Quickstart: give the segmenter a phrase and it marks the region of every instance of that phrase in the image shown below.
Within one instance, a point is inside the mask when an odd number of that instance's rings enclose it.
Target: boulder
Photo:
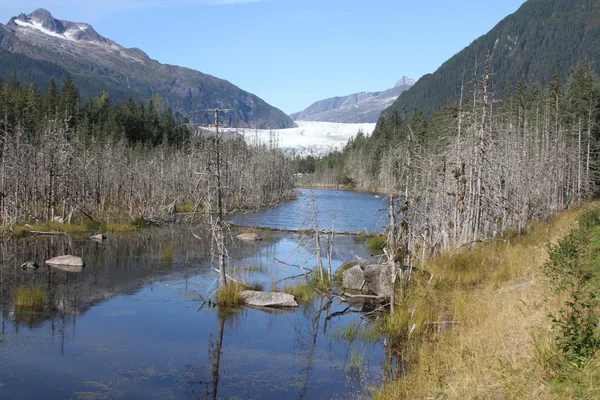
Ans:
[[[95,234],[97,235],[90,236],[89,239],[100,243],[107,239],[107,238],[105,235],[101,234]]]
[[[34,270],[39,268],[40,267],[36,262],[32,261],[27,261],[21,265],[21,268],[24,270]]]
[[[363,273],[365,282],[366,280],[365,289],[379,296],[391,297],[392,293],[392,267],[388,263],[384,264],[374,264],[365,266]]]
[[[45,264],[54,268],[68,272],[80,272],[83,268],[84,264],[82,259],[79,257],[71,255],[63,255],[45,261]]]
[[[298,305],[293,295],[280,292],[267,292],[247,290],[241,292],[240,297],[243,303],[248,306],[267,307],[297,307]]]
[[[240,240],[247,241],[257,241],[262,239],[255,233],[243,233],[238,235],[237,234],[237,238]]]
[[[355,265],[350,268],[342,272],[342,284],[344,288],[355,290],[360,290],[364,288],[363,284],[365,280],[363,269],[361,265]]]

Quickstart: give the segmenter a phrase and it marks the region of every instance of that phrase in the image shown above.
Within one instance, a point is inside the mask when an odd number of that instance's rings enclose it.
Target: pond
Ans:
[[[207,301],[216,288],[217,275],[211,268],[210,236],[200,228],[183,225],[172,225],[124,235],[116,235],[101,243],[85,239],[33,238],[2,244],[0,275],[0,398],[57,399],[205,399],[212,398],[275,399],[289,398],[322,399],[355,397],[368,392],[369,386],[381,382],[385,370],[386,351],[381,339],[348,338],[343,334],[352,326],[367,329],[369,321],[359,314],[333,315],[348,307],[335,301],[327,308],[323,296],[302,304],[295,310],[274,310],[270,312],[248,308],[237,310],[220,310]],[[279,232],[265,232],[263,241],[247,243],[230,238],[229,252],[232,275],[250,282],[260,283],[268,291],[273,285],[280,289],[289,281],[277,282],[300,272],[296,268],[282,263],[314,266],[316,262],[311,237]],[[362,205],[347,217],[340,211],[336,216],[336,225],[350,231],[364,229],[345,220],[360,214],[381,217],[378,211],[380,200],[369,194],[315,191],[313,195],[320,212],[343,207],[345,195]],[[65,272],[43,267],[33,272],[22,271],[18,266],[29,259],[42,265],[44,260],[62,254],[77,254],[84,259],[86,266],[80,273]],[[365,243],[354,236],[335,237],[332,265],[335,270],[344,261],[358,257],[371,259]],[[297,227],[298,215],[268,210],[253,214],[253,225]],[[18,306],[19,293],[33,288],[41,293],[46,307],[40,309]],[[303,190],[297,200],[279,207],[300,210],[311,194]],[[377,221],[360,220],[366,229],[377,229]]]

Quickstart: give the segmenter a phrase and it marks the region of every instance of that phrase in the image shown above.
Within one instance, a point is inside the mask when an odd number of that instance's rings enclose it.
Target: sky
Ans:
[[[415,79],[425,74],[434,72],[442,63],[491,29],[501,20],[518,9],[525,0],[223,0],[0,0],[0,23],[6,23],[13,16],[46,7],[57,19],[90,23],[98,33],[126,47],[137,47],[161,63],[184,66],[227,80],[289,114],[303,109],[318,100],[364,91],[376,91],[391,88],[403,75]]]

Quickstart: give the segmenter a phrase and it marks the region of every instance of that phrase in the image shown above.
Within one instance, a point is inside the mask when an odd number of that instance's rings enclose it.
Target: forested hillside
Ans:
[[[598,141],[600,134],[600,99],[599,80],[592,74],[590,64],[581,64],[564,82],[557,74],[549,85],[542,87],[536,83],[521,80],[514,91],[505,94],[503,103],[497,100],[490,83],[492,72],[487,68],[471,83],[475,96],[470,102],[462,104],[446,104],[443,109],[428,117],[421,111],[410,117],[395,110],[381,121],[377,130],[370,138],[361,135],[350,141],[342,153],[337,153],[312,163],[305,160],[296,164],[316,169],[316,180],[322,183],[353,185],[363,189],[379,189],[399,194],[415,208],[405,214],[409,221],[413,252],[425,256],[445,248],[451,243],[462,243],[494,236],[508,228],[522,228],[532,219],[545,219],[555,212],[575,205],[598,194]]]
[[[410,114],[420,109],[428,115],[440,109],[445,102],[459,102],[462,87],[463,97],[472,97],[471,90],[466,84],[476,75],[482,73],[485,59],[489,54],[492,74],[490,81],[491,87],[498,97],[502,97],[504,91],[516,86],[523,77],[531,82],[534,78],[542,86],[548,85],[553,79],[556,71],[563,80],[567,77],[574,66],[587,61],[591,69],[597,73],[600,66],[600,0],[528,0],[513,14],[506,17],[489,32],[479,38],[439,67],[434,73],[423,76],[412,88],[401,94],[395,104],[383,113],[388,116],[394,108],[400,111],[405,110]]]
[[[293,188],[291,163],[285,159],[279,150],[260,144],[249,146],[239,137],[219,141],[212,135],[204,136],[195,134],[181,118],[176,118],[159,96],[148,102],[135,102],[132,98],[120,104],[114,103],[106,93],[82,104],[78,90],[68,74],[61,89],[51,80],[45,92],[32,85],[21,85],[14,75],[8,82],[0,82],[0,136],[2,140],[0,151],[0,177],[1,215],[4,228],[16,224],[53,221],[56,217],[68,221],[73,217],[86,220],[154,220],[167,216],[179,207],[202,210],[214,194],[214,171],[218,163],[224,183],[229,188],[224,195],[222,207],[226,210],[245,207],[254,208],[279,201],[289,196]]]

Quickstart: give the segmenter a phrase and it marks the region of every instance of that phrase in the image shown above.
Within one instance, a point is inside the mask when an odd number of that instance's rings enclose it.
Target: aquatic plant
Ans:
[[[353,347],[352,347],[350,355],[350,360],[349,367],[352,372],[359,372],[363,365],[364,364],[365,352],[364,350],[359,350]]]
[[[163,247],[162,247],[159,252],[159,257],[161,260],[168,261],[172,261],[173,257],[174,249],[172,245],[167,245]]]
[[[41,308],[47,303],[48,297],[46,291],[44,287],[30,287],[20,286],[15,289],[15,303],[17,306],[37,308]]]
[[[301,283],[294,285],[285,286],[283,291],[286,293],[291,294],[295,297],[297,301],[310,302],[314,299],[315,293],[314,287],[308,282],[301,282]]]
[[[254,282],[244,285],[244,290],[260,291],[264,291],[264,287],[262,283],[258,282]]]
[[[240,295],[243,290],[245,290],[244,286],[236,282],[230,282],[225,285],[221,286],[218,290],[216,296],[216,300],[217,304],[221,307],[234,308],[239,307],[242,303],[241,297]]]
[[[385,245],[387,241],[387,237],[384,235],[376,235],[378,236],[374,236],[369,239],[368,246],[371,251],[376,254],[381,254]]]

